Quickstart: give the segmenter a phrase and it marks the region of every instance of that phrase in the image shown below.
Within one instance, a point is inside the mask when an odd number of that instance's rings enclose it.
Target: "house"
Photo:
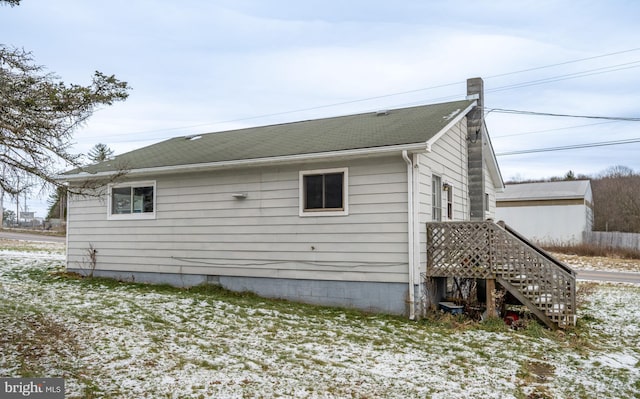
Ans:
[[[574,180],[572,181],[561,181],[515,184],[508,184],[503,192],[498,194],[496,200],[496,218],[505,222],[530,240],[543,244],[578,244],[582,242],[584,231],[591,231],[593,223],[593,197],[589,180]]]
[[[71,186],[83,185],[87,180],[104,180],[105,185],[93,196],[71,196],[68,206],[67,268],[71,271],[140,282],[167,283],[183,287],[212,282],[235,291],[251,291],[263,296],[357,308],[369,311],[415,316],[422,289],[420,277],[426,266],[426,222],[481,220],[495,216],[495,196],[504,186],[482,115],[482,79],[469,79],[465,100],[353,115],[173,138],[61,176]],[[128,173],[112,182],[124,169]]]

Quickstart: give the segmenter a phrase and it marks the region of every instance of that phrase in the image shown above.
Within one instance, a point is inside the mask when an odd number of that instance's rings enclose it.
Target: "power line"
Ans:
[[[626,50],[594,56],[553,64],[521,70],[489,76],[484,79],[489,79],[499,77],[507,76],[521,73],[550,68],[553,67],[586,61],[600,58],[632,52],[640,50],[640,48],[635,48]]]
[[[541,79],[513,84],[486,90],[486,93],[491,93],[538,85],[560,81],[585,77],[624,70],[636,68],[640,67],[640,65],[634,65],[640,63],[640,61],[635,61],[626,63],[583,71]]]
[[[163,131],[171,131],[229,123],[258,119],[295,113],[322,109],[385,98],[431,90],[464,84],[466,82],[454,82],[422,88],[352,100],[329,104],[286,111],[258,115],[227,120],[186,126],[125,133],[111,136],[121,136],[134,134],[155,133]],[[628,66],[633,64],[640,63],[640,60],[628,63],[605,67],[569,74],[504,86],[486,90],[489,93],[547,83],[604,73],[639,67],[640,65]],[[562,62],[489,76],[484,78],[485,80],[527,72],[544,69],[601,58],[638,51],[640,47],[630,49]],[[437,100],[443,99],[458,98],[460,95],[443,97]],[[436,100],[430,99],[419,103],[423,103]]]
[[[619,145],[636,143],[640,143],[640,138],[634,138],[632,139],[621,140],[615,141],[597,142],[563,146],[543,148],[523,150],[504,152],[500,153],[496,153],[496,156],[502,156],[515,155],[535,153],[559,151],[577,149],[597,147]]]
[[[493,112],[509,114],[531,115],[536,116],[566,117],[573,118],[596,119],[615,121],[631,121],[636,122],[640,121],[640,117],[628,117],[606,116],[580,115],[566,114],[548,113],[529,111],[516,110],[497,108],[485,108],[485,110],[489,110],[489,112]]]
[[[161,131],[178,130],[190,128],[237,122],[283,115],[288,114],[315,110],[350,104],[367,101],[391,97],[401,95],[447,87],[451,86],[464,84],[466,82],[455,82],[418,89],[411,90],[364,98],[323,105],[278,112],[238,118],[182,127],[160,129],[126,133],[115,135],[112,136],[120,136],[134,134],[151,133]],[[460,97],[459,95],[446,97],[449,98],[456,98]]]
[[[373,100],[414,93],[463,84],[466,82],[453,82],[450,83],[388,94],[364,98],[329,104],[293,110],[241,118],[211,123],[214,124],[221,124],[262,118],[321,109]],[[500,87],[486,91],[488,92],[494,92],[540,84],[599,74],[640,67],[640,60],[627,63],[604,67],[568,74],[507,86]],[[633,51],[640,50],[640,48],[598,56],[592,57],[534,68],[498,75],[488,76],[485,80],[497,77],[510,75],[534,70],[548,68],[602,57],[617,54]],[[452,96],[442,97],[447,99],[460,97],[458,95]],[[441,100],[441,98],[437,99],[430,99],[430,101]]]
[[[573,129],[577,128],[593,126],[606,124],[616,123],[620,121],[607,121],[603,122],[600,122],[585,124],[557,128],[541,130],[532,131],[516,133],[509,134],[496,136],[492,135],[492,139],[496,139],[510,137],[541,133],[552,132],[556,131]]]

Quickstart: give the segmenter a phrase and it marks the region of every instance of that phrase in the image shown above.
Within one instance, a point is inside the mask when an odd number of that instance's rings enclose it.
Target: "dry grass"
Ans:
[[[543,247],[546,251],[572,255],[595,257],[606,257],[624,259],[640,259],[640,250],[636,249],[605,246],[600,246],[592,244],[581,244],[577,245],[559,244],[545,244]]]
[[[38,235],[63,237],[66,236],[66,228],[60,227],[49,230],[36,229],[22,228],[6,228],[2,227],[4,228],[0,228],[0,231],[4,232],[17,233],[22,233]]]
[[[78,352],[79,344],[76,335],[62,323],[47,315],[16,312],[9,317],[5,312],[0,315],[3,320],[2,334],[0,336],[0,348],[6,353],[11,353],[15,358],[20,359],[20,368],[19,372],[21,376],[40,376],[46,369],[44,365],[48,363],[48,367],[55,366],[61,367],[60,363],[71,354]]]

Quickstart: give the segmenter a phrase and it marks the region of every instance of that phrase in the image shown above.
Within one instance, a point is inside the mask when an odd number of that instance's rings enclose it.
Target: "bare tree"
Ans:
[[[79,155],[70,152],[73,132],[89,118],[98,106],[109,105],[127,98],[130,87],[126,83],[96,71],[90,85],[64,84],[57,76],[45,72],[43,67],[35,64],[31,54],[21,49],[9,48],[0,44],[0,150],[0,163],[3,167],[3,174],[0,178],[0,189],[15,196],[23,189],[18,183],[42,181],[58,187],[61,183],[54,178],[61,167],[81,167]]]
[[[624,166],[614,166],[604,171],[591,181],[594,201],[594,230],[605,231],[640,232],[640,174],[635,173],[632,169]]]
[[[599,177],[604,178],[610,178],[629,177],[634,175],[635,173],[632,169],[626,166],[621,165],[617,165],[608,168],[599,174]]]

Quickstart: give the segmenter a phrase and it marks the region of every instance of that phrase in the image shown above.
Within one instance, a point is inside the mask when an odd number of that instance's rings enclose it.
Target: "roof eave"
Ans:
[[[543,197],[539,196],[523,197],[516,197],[512,198],[506,197],[496,197],[496,201],[522,202],[531,201],[540,201],[563,200],[584,200],[585,198],[584,196],[576,195],[570,196],[549,196]]]
[[[326,160],[340,158],[382,155],[389,153],[405,151],[413,152],[430,151],[430,147],[428,143],[422,142],[418,143],[356,149],[324,152],[308,154],[301,154],[261,158],[233,160],[226,161],[202,163],[133,169],[126,172],[125,176],[134,176],[138,177],[143,176],[194,172],[236,167],[247,167],[301,162],[305,161]],[[70,175],[58,175],[56,179],[63,182],[84,181],[88,179],[107,179],[123,172],[114,170],[94,173],[83,172]]]
[[[430,149],[434,143],[446,134],[452,127],[458,123],[477,105],[477,101],[473,101],[469,106],[462,111],[458,113],[455,117],[451,119],[447,125],[443,127],[440,131],[427,141],[427,148]]]

